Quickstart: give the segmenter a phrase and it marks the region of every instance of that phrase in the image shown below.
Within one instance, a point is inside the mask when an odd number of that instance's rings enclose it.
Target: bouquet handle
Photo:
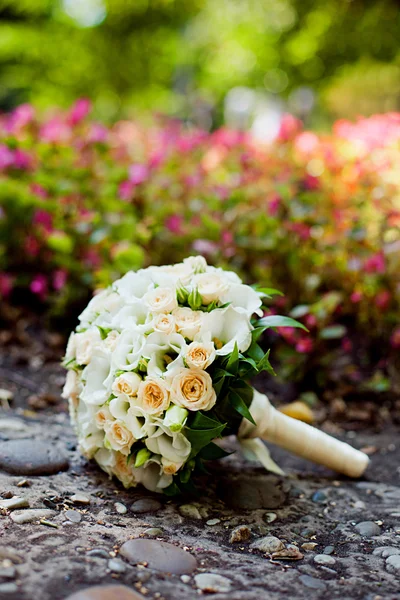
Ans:
[[[273,443],[299,456],[351,477],[358,478],[363,474],[369,462],[368,456],[364,453],[341,441],[311,426],[277,411],[270,403],[267,397],[255,390],[253,400],[250,407],[250,411],[257,425],[252,425],[248,420],[243,420],[239,430],[238,438],[260,438],[265,441]]]

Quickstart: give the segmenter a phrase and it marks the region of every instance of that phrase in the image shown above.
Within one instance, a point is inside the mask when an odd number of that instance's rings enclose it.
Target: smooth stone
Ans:
[[[67,597],[66,600],[146,600],[143,596],[137,592],[123,585],[105,585],[103,586],[94,586],[79,591]]]
[[[149,512],[155,512],[161,509],[162,505],[158,500],[151,498],[143,498],[136,501],[131,505],[130,510],[137,514],[141,514]]]
[[[263,520],[268,524],[274,522],[277,518],[277,514],[272,512],[268,512],[263,515]]]
[[[251,536],[251,531],[247,526],[243,525],[236,528],[232,531],[230,537],[229,542],[232,543],[238,543],[245,542],[249,540]]]
[[[18,586],[14,583],[2,583],[4,584],[0,584],[0,598],[3,598],[3,594],[12,594],[17,592],[18,590]]]
[[[191,504],[184,504],[179,507],[179,511],[182,516],[188,518],[197,520],[201,520],[202,518],[200,513],[197,507]]]
[[[47,509],[28,509],[19,511],[12,512],[10,516],[13,521],[18,524],[22,524],[35,522],[43,519],[47,520],[55,515],[57,513],[53,510]]]
[[[67,457],[56,447],[52,444],[38,440],[26,439],[28,440],[11,440],[0,443],[0,469],[7,472],[18,475],[52,475],[68,469],[69,465]]]
[[[109,559],[110,557],[109,552],[103,548],[95,548],[91,550],[89,550],[86,554],[86,556],[91,557],[95,557]]]
[[[326,494],[322,491],[318,490],[320,491],[316,491],[312,496],[311,500],[316,503],[323,503],[327,502],[328,498]]]
[[[206,524],[210,526],[213,526],[219,524],[221,521],[221,519],[215,518],[214,519],[210,519],[206,521]]]
[[[126,572],[127,568],[125,563],[121,560],[117,558],[113,558],[108,561],[108,568],[111,572],[116,573],[122,574]]]
[[[208,592],[211,593],[216,592],[225,593],[230,591],[231,587],[231,580],[223,576],[217,574],[207,573],[203,573],[195,576],[194,578],[196,587],[204,592]]]
[[[391,573],[395,574],[399,574],[400,572],[400,555],[390,555],[386,560],[386,570]]]
[[[335,549],[334,546],[326,546],[323,551],[323,554],[328,555],[332,554],[333,553]]]
[[[372,521],[364,521],[366,522],[361,522],[356,525],[355,528],[359,534],[365,537],[371,537],[375,536],[380,535],[381,531],[380,527],[375,523]]]
[[[169,543],[165,542],[147,539],[135,539],[125,542],[120,549],[120,554],[132,564],[146,563],[149,568],[159,571],[175,574],[180,574],[191,573],[196,569],[197,565],[196,559],[189,553]]]
[[[384,547],[379,547],[375,549],[374,548],[373,555],[378,556],[385,558],[395,555],[400,555],[400,548],[389,546],[382,546]]]
[[[302,584],[311,589],[316,589],[325,590],[326,588],[326,583],[311,576],[310,575],[302,574],[299,578]]]
[[[320,565],[328,566],[330,565],[334,565],[336,562],[335,558],[331,556],[324,554],[318,554],[314,556],[314,562]]]
[[[75,504],[80,504],[87,505],[91,503],[90,497],[85,494],[81,493],[77,493],[68,498]]]
[[[65,517],[71,522],[76,523],[80,523],[82,516],[79,512],[75,510],[69,509],[64,514]]]
[[[0,579],[14,579],[16,576],[16,571],[15,567],[3,567],[5,568],[0,568]]]
[[[250,510],[261,509],[275,509],[281,506],[286,500],[286,495],[282,489],[282,485],[281,480],[274,476],[262,475],[256,477],[247,475],[242,475],[235,477],[222,477],[218,485],[218,494],[226,504],[235,509],[246,509]]]
[[[159,537],[164,535],[164,533],[162,529],[158,528],[149,528],[144,531],[144,534],[150,536],[155,537]]]
[[[274,536],[266,536],[254,542],[251,546],[252,548],[268,554],[282,550],[284,546],[283,542],[278,538]]]
[[[123,504],[119,502],[114,503],[114,507],[117,513],[122,515],[127,513],[127,507]]]
[[[0,500],[0,507],[3,508],[10,510],[21,508],[25,508],[29,507],[29,501],[25,498],[24,498],[17,496],[13,496],[12,498],[8,499]]]

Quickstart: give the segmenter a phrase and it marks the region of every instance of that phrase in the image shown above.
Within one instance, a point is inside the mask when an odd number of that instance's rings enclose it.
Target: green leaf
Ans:
[[[266,317],[261,318],[258,322],[258,326],[264,326],[268,328],[275,327],[291,327],[303,329],[305,331],[309,330],[301,323],[289,317],[277,315],[271,315]]]
[[[229,394],[229,401],[232,406],[240,415],[248,420],[253,424],[256,425],[256,424],[246,404],[239,394],[235,390],[231,390]]]
[[[192,429],[188,427],[185,427],[184,432],[186,436],[190,442],[192,447],[191,456],[192,457],[196,456],[200,450],[210,443],[211,441],[220,436],[226,425],[227,424],[223,423],[211,429]]]
[[[273,295],[284,296],[284,294],[280,291],[276,289],[272,288],[264,287],[260,287],[256,286],[255,289],[257,292],[262,294],[267,297],[272,297]]]
[[[236,375],[238,370],[239,360],[239,352],[238,347],[236,341],[234,347],[234,348],[229,358],[228,362],[226,366],[226,370],[234,375]]]
[[[98,330],[99,329],[102,341],[103,340],[105,340],[110,332],[111,331],[113,330],[105,328],[97,325]]]
[[[258,362],[257,367],[257,368],[259,372],[266,371],[273,375],[277,375],[276,374],[272,366],[269,361],[270,350],[268,350],[264,355],[262,359]]]
[[[257,343],[253,342],[245,354],[257,363],[262,359],[264,355],[264,351],[262,349]]]
[[[342,338],[346,335],[346,331],[347,331],[345,327],[341,325],[332,325],[321,330],[319,337],[322,339],[330,340],[331,339],[338,339]]]
[[[190,420],[190,428],[195,430],[200,429],[200,430],[205,429],[211,429],[221,425],[221,422],[214,419],[206,415],[202,411],[197,411],[194,416],[194,418]]]
[[[169,486],[163,489],[163,493],[168,496],[173,496],[180,495],[181,493],[181,491],[177,484],[173,481]]]
[[[252,336],[252,340],[253,342],[257,342],[258,340],[268,327],[257,327],[253,329],[251,334]]]
[[[233,452],[228,452],[213,442],[211,442],[201,450],[198,455],[200,459],[207,460],[217,460],[229,456]]]

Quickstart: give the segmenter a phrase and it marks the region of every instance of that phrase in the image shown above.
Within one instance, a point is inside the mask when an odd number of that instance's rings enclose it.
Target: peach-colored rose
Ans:
[[[209,410],[215,405],[216,399],[215,391],[212,384],[212,380],[210,376],[207,372],[200,369],[194,368],[189,369],[183,368],[176,373],[173,378],[170,391],[171,399],[174,403],[185,408],[192,411],[203,410]]]
[[[106,437],[109,444],[112,449],[118,451],[127,456],[129,453],[131,447],[135,440],[131,432],[125,425],[122,421],[118,420],[106,423],[105,428]]]
[[[185,358],[186,363],[189,368],[198,368],[204,370],[215,360],[216,353],[214,345],[212,342],[207,343],[193,342],[187,347],[187,352]]]
[[[170,402],[168,386],[163,379],[156,377],[148,377],[143,381],[141,382],[138,392],[138,400],[141,406],[146,413],[155,415],[161,413],[168,408]]]

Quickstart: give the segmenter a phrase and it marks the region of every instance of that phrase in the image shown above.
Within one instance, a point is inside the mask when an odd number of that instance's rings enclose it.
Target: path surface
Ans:
[[[348,433],[343,437],[359,448],[370,447],[371,464],[363,481],[347,480],[273,448],[273,456],[289,474],[285,479],[266,474],[264,470],[246,462],[237,454],[215,464],[210,477],[202,482],[203,496],[197,499],[170,500],[139,489],[127,491],[78,455],[67,416],[57,403],[54,408],[35,412],[23,408],[31,391],[23,392],[24,382],[5,378],[4,369],[0,374],[0,387],[13,387],[16,409],[0,412],[0,466],[9,468],[5,454],[12,440],[23,450],[27,439],[40,441],[61,452],[61,456],[46,454],[49,463],[67,458],[70,463],[67,470],[51,475],[17,475],[0,470],[0,598],[6,600],[61,600],[89,586],[116,584],[126,585],[138,595],[129,597],[174,600],[190,600],[209,593],[214,600],[307,599],[332,598],[370,600],[400,599],[400,451],[398,445],[398,429],[391,427],[383,433]],[[58,394],[61,373],[55,369],[45,375],[54,395]],[[137,539],[153,540],[155,546],[134,548],[123,543]],[[97,590],[89,599],[107,600],[119,597],[111,592],[101,595]],[[38,451],[29,451],[32,468],[43,458]],[[195,557],[195,564],[180,553],[175,556],[174,547]],[[49,512],[30,513],[31,509]],[[163,548],[162,541],[172,545]]]

